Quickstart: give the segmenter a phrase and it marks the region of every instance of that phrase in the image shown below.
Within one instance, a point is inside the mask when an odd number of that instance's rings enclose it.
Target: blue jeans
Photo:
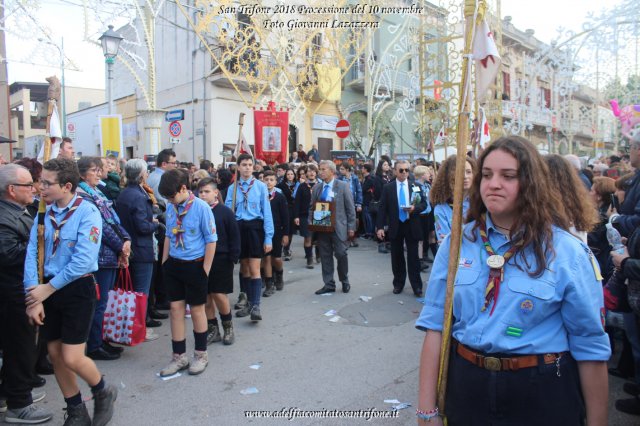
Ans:
[[[134,291],[143,293],[149,296],[150,289],[154,266],[154,262],[133,262],[129,264],[129,269],[133,285]],[[144,316],[146,317],[146,311]]]
[[[369,210],[369,206],[363,206],[362,213],[362,217],[364,224],[365,235],[374,235],[375,233],[375,229],[373,219],[371,214]]]
[[[109,290],[113,289],[117,274],[118,268],[100,268],[94,275],[99,287],[100,297],[96,302],[94,315],[87,343],[87,351],[92,352],[100,348],[102,344],[102,330],[104,314],[108,300],[108,294]]]

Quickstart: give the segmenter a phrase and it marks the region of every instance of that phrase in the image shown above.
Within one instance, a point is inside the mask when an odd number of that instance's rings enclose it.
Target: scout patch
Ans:
[[[534,306],[533,301],[530,299],[526,299],[521,302],[520,307],[520,311],[524,314],[528,314],[533,311]]]
[[[506,330],[506,335],[516,337],[521,337],[522,335],[523,329],[517,327],[509,326],[508,326]]]
[[[459,265],[460,267],[469,268],[472,266],[473,260],[474,259],[460,258],[459,263]]]
[[[96,226],[92,227],[90,231],[89,240],[95,244],[99,243],[98,242],[98,240],[100,233],[100,231]]]
[[[601,324],[602,322],[603,329],[605,328],[606,318],[606,312],[604,307],[603,306],[600,310]]]

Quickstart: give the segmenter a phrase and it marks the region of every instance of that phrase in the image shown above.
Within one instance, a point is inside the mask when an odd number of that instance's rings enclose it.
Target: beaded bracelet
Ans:
[[[430,421],[433,418],[438,416],[439,412],[438,407],[435,407],[434,409],[427,411],[416,409],[416,414],[418,418],[426,421]]]

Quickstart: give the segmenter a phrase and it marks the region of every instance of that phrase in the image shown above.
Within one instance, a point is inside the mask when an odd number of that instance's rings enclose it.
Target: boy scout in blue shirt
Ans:
[[[160,372],[161,377],[170,376],[189,367],[188,374],[195,375],[202,373],[208,364],[207,343],[207,322],[205,308],[208,291],[208,277],[215,253],[217,237],[214,218],[211,210],[207,203],[198,198],[189,190],[189,178],[187,172],[180,170],[169,170],[162,175],[159,186],[159,190],[169,203],[166,214],[166,234],[162,260],[164,276],[171,304],[172,346],[173,358],[169,365]],[[186,353],[185,324],[185,303],[190,305],[195,343],[194,357],[191,366]]]
[[[252,176],[253,168],[253,157],[248,154],[241,154],[237,161],[240,178],[228,192],[225,204],[234,211],[239,225],[241,238],[241,289],[246,288],[248,292],[249,303],[235,314],[238,318],[251,314],[251,320],[255,322],[261,320],[260,301],[262,286],[260,271],[261,258],[272,249],[272,241],[274,230],[272,214],[266,185]]]
[[[41,196],[51,204],[47,207],[44,219],[44,278],[42,284],[38,278],[38,226],[32,227],[25,263],[24,284],[27,295],[27,314],[32,322],[41,326],[41,335],[48,343],[48,350],[59,386],[67,404],[67,424],[82,425],[106,425],[112,417],[117,393],[116,386],[106,384],[94,362],[85,355],[86,343],[91,325],[96,298],[96,285],[92,273],[98,269],[98,259],[102,230],[100,212],[91,204],[75,193],[80,178],[76,163],[70,159],[58,158],[46,162],[43,167]],[[75,375],[80,376],[91,388],[95,400],[93,423],[82,399]]]

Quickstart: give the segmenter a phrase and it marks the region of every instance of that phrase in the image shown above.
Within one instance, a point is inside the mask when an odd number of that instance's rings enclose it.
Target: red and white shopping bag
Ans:
[[[120,268],[118,278],[114,289],[109,291],[108,301],[103,320],[103,339],[111,342],[129,346],[134,346],[145,341],[146,334],[146,322],[145,315],[147,304],[147,295],[140,292],[134,292],[131,277],[128,268]]]

